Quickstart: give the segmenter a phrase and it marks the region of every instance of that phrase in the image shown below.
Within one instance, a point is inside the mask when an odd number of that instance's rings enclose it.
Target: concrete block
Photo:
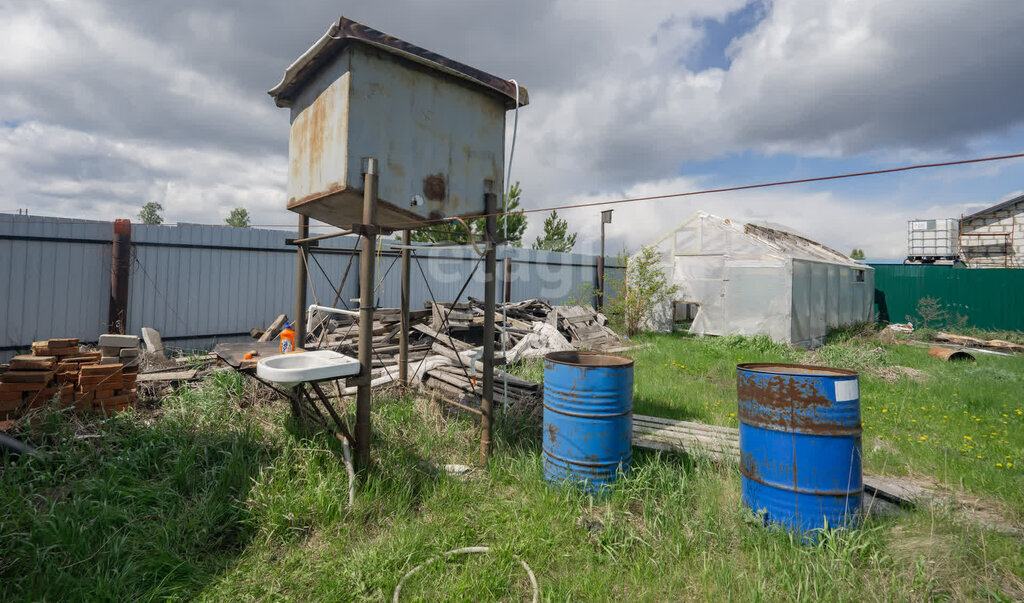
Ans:
[[[123,348],[119,350],[118,356],[123,359],[130,358],[134,358],[140,356],[140,350],[137,348]]]
[[[108,334],[100,335],[98,343],[101,348],[107,347],[124,348],[138,347],[139,343],[139,337],[134,335]]]
[[[141,330],[142,334],[142,338],[147,350],[162,357],[164,354],[164,347],[160,333],[155,329],[144,327]]]
[[[111,357],[109,356],[105,356],[100,358],[100,365],[122,364],[120,358],[116,356]]]

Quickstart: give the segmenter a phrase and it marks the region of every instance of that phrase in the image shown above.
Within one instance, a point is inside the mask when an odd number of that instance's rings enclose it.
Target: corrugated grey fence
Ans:
[[[244,340],[251,328],[269,324],[279,313],[294,314],[296,248],[284,244],[295,232],[198,225],[158,226],[131,225],[132,248],[127,322],[128,332],[138,334],[143,326],[159,329],[170,348],[201,349],[220,341]],[[84,342],[94,342],[107,328],[111,286],[111,243],[114,224],[44,217],[0,215],[0,347],[0,361],[29,348],[32,341],[58,337],[78,337]],[[596,256],[500,247],[498,255],[498,299],[502,299],[504,288],[503,257],[512,259],[511,300],[541,298],[555,303],[578,299],[596,284]],[[471,274],[471,280],[459,299],[483,298],[484,263],[471,248],[416,250],[412,264],[412,308],[421,308],[427,300],[452,301]],[[308,302],[355,309],[359,293],[357,237],[331,238],[310,253]],[[398,241],[384,238],[377,259],[377,307],[398,307],[400,299],[400,253],[387,245]],[[607,266],[606,279],[616,279],[622,268]]]

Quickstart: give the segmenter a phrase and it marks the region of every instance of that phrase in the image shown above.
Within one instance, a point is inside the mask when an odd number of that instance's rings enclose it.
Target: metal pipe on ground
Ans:
[[[933,357],[948,361],[976,361],[973,355],[963,349],[953,349],[935,346],[935,347],[930,348],[928,354]]]

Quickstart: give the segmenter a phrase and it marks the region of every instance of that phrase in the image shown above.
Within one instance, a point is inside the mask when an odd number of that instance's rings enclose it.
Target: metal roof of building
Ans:
[[[368,45],[432,69],[460,79],[474,85],[499,94],[504,97],[508,108],[514,108],[517,100],[517,84],[445,57],[386,34],[342,16],[337,23],[333,23],[323,36],[287,68],[281,81],[268,92],[279,107],[288,107],[302,88],[322,66],[326,65],[347,46],[354,43]],[[518,95],[519,107],[529,103],[527,88],[518,85]]]
[[[1000,203],[966,216],[962,219],[966,220],[997,211],[1011,205],[1024,201],[1024,195],[1020,195]]]

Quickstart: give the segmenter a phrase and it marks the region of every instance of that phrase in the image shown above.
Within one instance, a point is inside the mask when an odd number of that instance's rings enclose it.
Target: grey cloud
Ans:
[[[76,1],[54,4],[46,2],[0,7],[0,27],[32,12],[48,49],[44,59],[21,71],[8,54],[0,68],[0,120],[28,121],[48,129],[11,143],[12,133],[0,127],[0,151],[7,165],[0,172],[0,207],[22,203],[67,212],[126,211],[152,198],[166,201],[170,212],[197,221],[230,205],[246,205],[264,221],[292,221],[283,208],[288,113],[274,107],[266,92],[297,57],[341,14],[503,77],[514,77],[531,90],[531,105],[523,110],[513,179],[523,180],[527,207],[563,201],[583,192],[629,191],[634,184],[674,177],[683,162],[743,151],[841,155],[908,149],[925,154],[968,146],[976,137],[1024,123],[1021,103],[1024,14],[1015,0],[985,2],[890,2],[827,3],[816,0],[776,0],[766,5],[761,23],[730,47],[731,69],[693,72],[680,62],[701,44],[701,19],[723,19],[745,0],[660,0],[641,3],[613,3],[578,0],[506,2],[467,0],[338,3],[316,0],[299,4],[267,0],[223,4],[197,0],[145,3],[136,0]],[[851,49],[842,45],[853,33],[863,36]]]

